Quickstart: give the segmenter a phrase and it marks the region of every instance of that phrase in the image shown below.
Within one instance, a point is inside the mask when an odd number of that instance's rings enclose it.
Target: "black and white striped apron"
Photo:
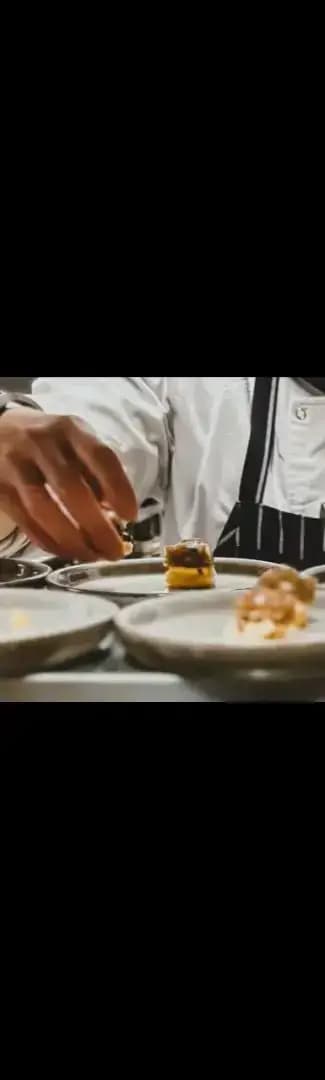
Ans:
[[[279,511],[263,504],[269,470],[274,448],[276,418],[280,378],[256,377],[253,401],[250,439],[241,481],[239,498],[222,533],[215,552],[216,556],[250,558],[291,565],[300,570],[325,563],[325,517],[316,519]]]

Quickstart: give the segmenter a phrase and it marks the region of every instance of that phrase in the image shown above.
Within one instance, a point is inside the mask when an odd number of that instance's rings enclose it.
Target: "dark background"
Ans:
[[[4,377],[0,376],[0,388],[12,391],[21,391],[25,392],[30,389],[31,381],[33,377]]]

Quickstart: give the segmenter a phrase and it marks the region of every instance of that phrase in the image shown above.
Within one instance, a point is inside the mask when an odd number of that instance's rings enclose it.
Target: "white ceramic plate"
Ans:
[[[212,592],[171,596],[168,605],[164,600],[147,601],[124,610],[117,618],[117,627],[130,655],[148,666],[179,672],[193,672],[203,669],[213,669],[233,665],[234,670],[245,667],[250,669],[291,668],[294,675],[297,664],[325,667],[325,593],[321,590],[312,609],[310,625],[306,630],[295,632],[295,636],[279,641],[263,641],[257,644],[248,642],[243,635],[236,635],[234,592],[216,590]]]
[[[0,588],[42,587],[46,579],[50,572],[49,566],[40,564],[37,562],[14,558],[0,558]]]
[[[115,606],[103,600],[82,596],[69,597],[65,594],[51,592],[22,589],[8,590],[2,589],[0,593],[0,675],[16,675],[50,666],[54,667],[88,653],[95,649],[107,634],[117,610]]]
[[[148,597],[164,597],[172,595],[166,589],[163,563],[161,559],[142,559],[116,563],[103,562],[69,567],[51,574],[49,584],[55,587],[80,592],[90,592],[94,594],[104,594],[112,598],[121,606]],[[216,559],[215,563],[216,571],[216,587],[236,590],[252,587],[254,580],[273,564],[237,559]]]
[[[311,576],[315,577],[318,582],[320,586],[325,586],[325,565],[311,568],[304,572],[303,576],[307,576],[307,577]]]

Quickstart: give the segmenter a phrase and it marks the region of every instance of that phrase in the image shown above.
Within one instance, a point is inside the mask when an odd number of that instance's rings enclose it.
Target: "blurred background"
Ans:
[[[25,392],[30,389],[31,382],[33,377],[4,377],[0,376],[0,389],[4,389],[12,391],[18,391]]]

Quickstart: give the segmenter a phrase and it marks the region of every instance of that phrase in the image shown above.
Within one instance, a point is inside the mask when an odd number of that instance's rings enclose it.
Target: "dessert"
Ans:
[[[253,589],[241,595],[237,602],[237,628],[240,633],[249,634],[250,638],[270,640],[285,638],[289,632],[303,629],[308,625],[309,617],[309,610],[315,597],[316,587],[316,581],[312,578],[304,578],[296,571],[288,567],[281,566],[269,570],[261,576]]]
[[[215,572],[213,559],[209,545],[200,539],[193,539],[165,547],[165,559],[166,581],[169,590],[182,589],[205,589],[215,587]]]

